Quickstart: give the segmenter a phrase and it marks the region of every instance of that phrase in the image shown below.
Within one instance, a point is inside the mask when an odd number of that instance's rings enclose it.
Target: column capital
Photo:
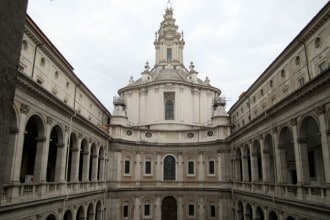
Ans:
[[[82,138],[83,136],[83,135],[80,131],[78,134],[78,138]]]
[[[264,137],[264,136],[265,135],[261,134],[259,135],[258,135],[257,139],[259,139],[259,141],[262,141]]]

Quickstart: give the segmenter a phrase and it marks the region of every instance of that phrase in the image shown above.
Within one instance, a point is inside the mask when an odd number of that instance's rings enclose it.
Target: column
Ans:
[[[205,219],[208,217],[206,216],[205,215],[205,211],[204,211],[205,209],[208,210],[208,207],[205,208],[205,200],[204,196],[200,196],[199,198],[199,202],[198,207],[199,208],[198,215],[198,219]],[[206,213],[208,213],[207,210]]]
[[[99,167],[98,169],[98,154],[95,155],[95,154],[90,155],[92,156],[92,169],[94,169],[90,172],[92,172],[91,179],[91,181],[95,182],[96,180],[97,182],[98,171]]]
[[[135,170],[135,181],[137,185],[140,185],[141,177],[141,157],[140,153],[136,153]]]
[[[65,182],[65,178],[66,162],[66,148],[64,144],[62,143],[58,144],[57,145],[57,157],[56,161],[55,178],[55,182]]]
[[[262,177],[263,177],[262,181],[267,183],[270,182],[270,153],[268,148],[266,151],[264,144],[264,139],[262,138],[260,138],[260,148],[262,155],[261,154],[262,162]]]
[[[329,148],[329,144],[328,139],[329,141],[330,130],[326,130],[325,110],[325,106],[321,106],[317,108],[317,110],[319,121],[319,127],[321,135],[321,139],[322,151],[324,167],[325,173],[324,172],[325,178],[325,182],[326,184],[330,184],[330,172],[326,171],[328,170],[326,169],[330,167],[330,160],[329,156],[330,156]]]
[[[159,196],[156,197],[155,206],[155,220],[161,220],[161,200]]]
[[[29,107],[27,105],[23,105],[23,103],[20,110],[19,122],[18,124],[19,128],[17,129],[19,129],[16,147],[15,148],[13,167],[12,166],[13,172],[11,181],[14,183],[19,183],[20,181],[20,175],[22,159],[23,150],[24,140],[24,136],[26,125],[26,115],[29,111]]]
[[[160,153],[157,154],[156,169],[156,177],[157,185],[161,184],[160,182],[162,179],[162,172],[163,174],[162,167],[161,157]]]
[[[181,152],[179,153],[178,154],[178,179],[177,179],[179,182],[179,184],[182,184],[183,178],[183,168],[184,170],[183,165],[183,160],[182,156],[183,157]]]
[[[90,154],[92,154],[88,151],[84,151],[87,149],[84,149],[83,154],[83,159],[82,176],[82,181],[85,182],[89,181],[89,171],[90,165],[89,167],[90,161]],[[90,149],[90,145],[89,143],[88,149]]]
[[[257,154],[256,152],[252,152],[251,155],[251,179],[253,183],[258,181],[258,167],[257,158]]]
[[[100,159],[99,157],[100,162],[99,165],[100,165],[99,170],[99,176],[98,181],[104,181],[105,177],[104,179],[105,171],[104,173],[105,169],[105,160],[106,162],[104,155],[100,155]]]
[[[45,165],[44,167],[43,162],[45,159],[46,138],[44,137],[38,137],[36,141],[37,141],[36,152],[34,168],[34,173],[33,182],[36,183],[40,183],[45,181],[45,175],[43,175],[43,171],[45,168]],[[48,138],[48,142],[49,144],[49,140]],[[47,168],[47,165],[46,167]]]
[[[140,220],[141,218],[140,219],[141,215],[141,210],[140,212],[141,207],[140,198],[138,197],[135,198],[134,209],[134,215],[133,219],[136,220]]]
[[[297,177],[297,184],[300,184],[309,183],[309,170],[308,165],[307,150],[307,146],[306,144],[307,140],[300,139],[298,138],[297,125],[297,119],[291,119],[290,121],[291,127],[292,125],[294,148],[296,165]]]
[[[178,220],[182,220],[186,218],[184,218],[183,203],[183,200],[182,196],[178,196],[177,201],[177,218]]]
[[[204,167],[203,152],[199,152],[198,159],[198,167],[199,171],[198,180],[200,183],[204,181],[205,179]]]
[[[71,163],[72,161],[71,168],[71,179],[70,177],[71,182],[78,182],[79,168],[79,162],[80,156],[79,147],[77,147],[82,145],[81,144],[82,139],[80,138],[79,137],[77,146],[74,146],[73,147],[71,151],[72,151],[72,158]]]
[[[243,178],[243,182],[249,182],[249,177],[248,164],[248,160],[249,156],[245,154],[244,154],[242,158],[242,164]]]

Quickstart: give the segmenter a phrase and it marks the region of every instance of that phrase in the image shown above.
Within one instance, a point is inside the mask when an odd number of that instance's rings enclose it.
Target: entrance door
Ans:
[[[164,220],[177,220],[177,203],[174,197],[168,196],[169,197],[165,197],[162,202],[162,215],[161,219]]]

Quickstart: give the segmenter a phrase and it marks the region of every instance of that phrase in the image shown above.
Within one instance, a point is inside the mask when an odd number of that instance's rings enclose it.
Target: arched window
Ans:
[[[175,180],[176,172],[175,158],[172,156],[166,156],[164,160],[164,180]]]

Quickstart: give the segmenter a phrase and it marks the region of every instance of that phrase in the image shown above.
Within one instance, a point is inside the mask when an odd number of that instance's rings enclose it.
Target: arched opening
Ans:
[[[51,214],[47,216],[46,220],[56,220],[56,217],[52,214]]]
[[[32,184],[33,182],[35,171],[35,162],[37,150],[37,148],[41,148],[43,143],[44,130],[42,121],[41,120],[38,116],[34,115],[27,122],[24,134],[25,134],[24,138],[22,158],[21,164],[20,175],[20,182],[23,183]]]
[[[309,117],[304,118],[301,125],[299,143],[301,147],[301,156],[303,164],[308,164],[308,169],[304,169],[302,172],[303,178],[306,183],[310,183],[314,185],[322,185],[325,181],[324,172],[323,155],[322,150],[320,133],[318,125],[313,117],[307,116]]]
[[[102,218],[102,214],[101,203],[99,200],[96,206],[95,220],[101,220]]]
[[[80,206],[77,212],[76,216],[76,220],[79,220],[84,219],[85,215],[84,217],[84,208],[81,206]]]
[[[77,139],[75,134],[73,133],[70,134],[69,147],[69,154],[67,164],[67,177],[66,177],[68,182],[72,181],[72,174],[74,173],[73,168],[74,170],[73,152],[77,147]]]
[[[244,170],[243,174],[244,176],[243,180],[249,182],[251,182],[252,178],[251,171],[251,159],[250,150],[248,145],[245,145],[244,150],[243,161],[244,161],[243,165],[244,163]]]
[[[291,216],[289,216],[289,218],[288,216],[286,220],[295,220],[295,218]]]
[[[49,182],[53,182],[55,181],[56,171],[57,153],[58,147],[61,144],[63,144],[62,139],[63,141],[63,136],[61,130],[59,126],[55,126],[52,130],[50,135],[49,146],[48,156],[47,165],[46,181]]]
[[[161,219],[164,220],[176,220],[177,218],[177,203],[176,199],[171,196],[167,196],[169,197],[165,197],[162,201],[162,208]]]
[[[242,182],[243,178],[242,163],[241,149],[239,147],[236,151],[236,161],[235,159],[236,165],[236,175],[237,181]]]
[[[96,181],[96,174],[97,170],[98,158],[97,158],[98,156],[96,152],[97,151],[96,148],[95,144],[92,144],[90,156],[89,161],[90,162],[89,167],[89,181]]]
[[[244,220],[244,218],[243,205],[241,201],[239,201],[238,204],[237,210],[237,214],[238,220]]]
[[[269,214],[269,218],[267,219],[272,220],[277,220],[278,218],[277,219],[277,214],[273,211],[272,210]]]
[[[275,183],[275,165],[274,150],[272,136],[268,134],[265,139],[264,148],[265,146],[265,152],[267,152],[269,156],[268,161],[266,159],[265,163],[267,163],[267,167],[268,167],[267,171],[269,174],[269,180],[271,183]]]
[[[174,157],[172,156],[166,156],[164,160],[164,180],[175,180],[176,176],[176,161]]]
[[[258,140],[255,140],[253,144],[253,156],[256,157],[256,162],[255,160],[256,165],[252,167],[256,167],[256,170],[253,170],[256,172],[255,177],[257,181],[261,181],[263,180],[262,167],[262,160],[261,149],[260,144]]]
[[[83,173],[87,172],[86,171],[85,169],[84,171],[84,155],[88,153],[88,147],[87,140],[85,139],[83,139],[81,143],[80,149],[79,166],[78,180],[81,181],[82,181],[83,177]],[[85,161],[85,165],[86,167],[86,163]]]
[[[256,212],[256,216],[255,220],[264,220],[264,215],[263,210],[259,207],[257,207]]]
[[[70,210],[67,210],[64,215],[63,220],[72,220],[73,218],[72,219],[72,214]]]
[[[87,210],[87,220],[94,220],[94,214],[93,205],[94,204],[90,203]]]
[[[253,215],[252,208],[250,204],[248,204],[246,205],[246,209],[245,218],[246,216],[245,220],[254,220]]]
[[[104,165],[105,167],[104,152],[103,147],[100,147],[99,151],[98,162],[98,166],[97,179],[98,181],[102,181],[104,178]]]
[[[292,133],[288,127],[283,127],[280,132],[279,139],[280,144],[279,147],[282,152],[280,155],[282,164],[284,162],[285,166],[282,167],[284,172],[282,175],[282,182],[285,183],[291,184],[295,184],[297,183],[296,162],[295,160],[294,145]]]

